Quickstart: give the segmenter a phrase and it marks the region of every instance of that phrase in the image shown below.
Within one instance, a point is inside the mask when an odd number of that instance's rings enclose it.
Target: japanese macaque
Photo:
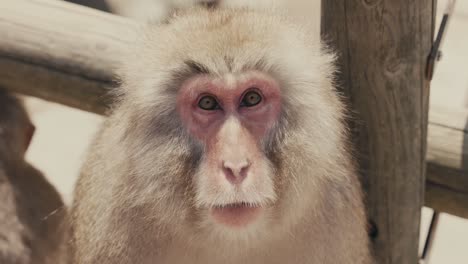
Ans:
[[[121,83],[112,112],[95,139],[77,184],[72,212],[73,224],[72,249],[75,264],[108,263],[154,263],[177,264],[249,263],[370,264],[371,260],[361,188],[347,145],[349,141],[345,127],[345,109],[333,84],[334,59],[313,35],[308,34],[284,17],[261,11],[196,9],[177,14],[163,24],[149,25],[142,39],[124,60],[120,73]]]
[[[52,264],[61,263],[61,257],[64,252],[64,230],[63,222],[66,212],[60,195],[41,173],[26,162],[24,156],[33,135],[35,128],[31,122],[21,102],[15,97],[0,89],[0,264],[41,264],[48,263]]]

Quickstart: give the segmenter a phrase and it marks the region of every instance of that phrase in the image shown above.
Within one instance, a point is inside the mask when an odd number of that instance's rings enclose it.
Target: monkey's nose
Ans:
[[[201,5],[206,7],[209,8],[216,8],[219,3],[219,1],[217,0],[202,0],[201,3]]]
[[[218,5],[220,1],[218,0],[202,0],[201,3],[204,6],[208,8],[216,8]]]
[[[249,166],[250,168],[250,163],[247,159],[242,161],[235,162],[231,161],[223,161],[223,171],[227,180],[231,183],[234,184],[239,184],[243,182],[243,180],[247,177]]]

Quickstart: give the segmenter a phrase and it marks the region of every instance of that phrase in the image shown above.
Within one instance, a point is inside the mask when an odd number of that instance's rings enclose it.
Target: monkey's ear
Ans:
[[[29,147],[36,129],[36,127],[31,123],[29,123],[26,129],[25,136],[25,152],[27,151]]]

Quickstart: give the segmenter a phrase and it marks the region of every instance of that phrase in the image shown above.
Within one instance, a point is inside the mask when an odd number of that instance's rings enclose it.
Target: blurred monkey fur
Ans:
[[[350,145],[345,125],[346,110],[333,84],[334,58],[321,43],[317,35],[309,34],[283,16],[266,11],[189,9],[178,12],[161,24],[148,24],[141,39],[123,59],[119,75],[122,82],[110,115],[94,140],[76,187],[72,216],[71,253],[75,264],[108,263],[251,263],[372,264],[362,192],[348,145]]]
[[[53,264],[63,262],[62,255],[66,249],[64,245],[65,231],[64,221],[66,214],[66,209],[59,194],[55,189],[46,179],[41,172],[37,170],[25,161],[24,157],[34,133],[35,128],[20,100],[14,96],[0,89],[0,264]]]

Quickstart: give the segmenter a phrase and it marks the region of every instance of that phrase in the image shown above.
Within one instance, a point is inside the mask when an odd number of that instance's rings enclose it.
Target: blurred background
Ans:
[[[45,173],[48,178],[58,189],[67,203],[71,203],[73,187],[76,179],[88,145],[102,120],[100,116],[34,98],[26,97],[26,104],[37,128],[32,144],[26,158],[34,165]],[[432,85],[430,101],[431,105],[437,105],[455,107],[468,107],[468,1],[462,0],[457,2],[454,15],[449,26],[443,48],[443,58],[438,65]],[[431,256],[430,264],[463,263],[468,263],[468,221],[451,215],[442,214],[439,223]],[[294,0],[289,3],[298,14],[303,15],[307,11],[307,18],[316,23],[317,29],[320,16],[320,0]],[[421,229],[421,240],[420,247],[422,248],[433,211],[428,208],[424,208]],[[77,2],[100,9],[109,10],[106,2],[97,0],[75,0],[69,2]],[[438,0],[438,20],[439,22],[447,0]]]

